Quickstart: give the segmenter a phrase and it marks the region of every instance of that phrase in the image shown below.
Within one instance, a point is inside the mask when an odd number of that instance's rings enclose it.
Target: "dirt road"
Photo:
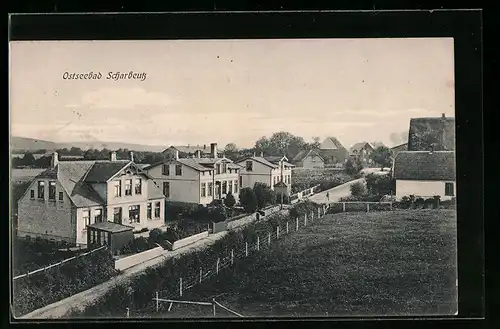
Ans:
[[[343,184],[328,190],[321,192],[310,197],[309,200],[318,203],[325,204],[331,202],[339,201],[343,197],[350,196],[350,186],[358,182],[365,182],[365,178],[360,178]],[[327,193],[329,193],[329,200],[327,197]]]

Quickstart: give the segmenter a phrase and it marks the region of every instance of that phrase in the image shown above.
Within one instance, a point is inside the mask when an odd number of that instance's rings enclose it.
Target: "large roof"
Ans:
[[[424,151],[402,151],[396,156],[394,164],[394,178],[402,180],[419,180],[442,181],[455,181],[456,177],[455,166],[455,152],[451,151],[436,151],[432,152]]]
[[[359,151],[367,146],[373,149],[374,148],[370,143],[366,142],[360,142],[356,143],[352,146],[351,146],[350,150],[353,151]]]
[[[171,146],[162,152],[165,152],[169,150],[170,149],[175,149],[182,153],[194,154],[196,151],[200,151],[203,153],[210,153],[211,149],[210,150],[210,146],[204,146],[194,145],[196,146],[190,145],[186,145],[188,146]]]
[[[321,150],[333,150],[344,149],[343,145],[340,143],[336,137],[327,137],[323,142],[320,147]]]
[[[298,162],[303,160],[310,155],[312,156],[316,156],[320,158],[324,161],[317,151],[313,150],[302,150],[293,158],[292,162]]]
[[[248,160],[252,160],[258,162],[267,166],[271,168],[279,168],[279,165],[270,161],[270,160],[275,161],[277,162],[283,158],[283,156],[270,156],[266,157],[256,156],[251,156],[253,157],[248,157],[240,160],[236,163],[240,163]],[[295,167],[294,165],[286,161],[283,161],[284,164],[291,167]]]
[[[105,183],[112,177],[126,167],[132,164],[129,160],[119,160],[115,161],[59,161],[56,168],[49,168],[34,178],[44,178],[57,179],[60,183],[76,207],[87,207],[105,204],[105,202],[92,186],[92,184],[99,183]],[[154,198],[159,196],[157,192],[162,193],[160,189],[152,189],[149,195]]]
[[[241,166],[234,164],[231,159],[223,158],[198,158],[194,157],[192,158],[184,158],[169,160],[165,161],[168,163],[176,162],[187,166],[195,170],[200,171],[210,171],[214,169],[214,164],[223,160],[228,162],[228,168],[235,169],[241,169]],[[146,170],[157,166],[166,163],[163,161],[161,162],[142,168]]]

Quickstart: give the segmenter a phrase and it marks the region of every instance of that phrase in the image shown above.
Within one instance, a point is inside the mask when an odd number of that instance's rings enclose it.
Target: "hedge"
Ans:
[[[39,272],[30,276],[18,279],[13,282],[13,311],[15,316],[20,316],[90,288],[108,280],[119,273],[114,267],[114,260],[111,254],[105,249],[50,269],[45,272]]]

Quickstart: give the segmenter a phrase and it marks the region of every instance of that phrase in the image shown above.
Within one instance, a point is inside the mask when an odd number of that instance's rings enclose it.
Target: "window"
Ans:
[[[242,176],[239,176],[239,185],[241,188],[242,184]]]
[[[229,181],[228,184],[228,191],[229,193],[233,193],[233,181]]]
[[[58,197],[59,201],[63,201],[63,192],[59,192],[59,196]]]
[[[222,194],[226,194],[227,192],[227,183],[228,182],[224,181],[222,183]]]
[[[128,196],[132,195],[132,181],[131,179],[127,179],[126,181],[125,179],[125,193],[126,197],[128,194]]]
[[[108,232],[101,232],[101,235],[103,239],[102,239],[103,244],[107,245],[108,243]]]
[[[30,191],[30,198],[33,199],[35,198],[35,192],[32,188]]]
[[[206,197],[206,183],[202,183],[201,186],[201,197]]]
[[[148,203],[147,206],[147,218],[148,220],[152,219],[152,203]]]
[[[140,223],[140,206],[138,205],[134,205],[136,206],[129,206],[129,219],[130,223]]]
[[[166,198],[169,198],[170,196],[170,187],[169,182],[163,182],[163,193]]]
[[[56,197],[56,183],[55,181],[51,181],[50,183],[49,181],[49,200],[51,200],[55,201]]]
[[[94,223],[97,223],[102,222],[102,209],[96,209],[94,215]]]
[[[234,182],[234,193],[238,193],[238,182],[236,179]]]
[[[249,171],[253,171],[253,161],[246,161],[246,170]]]
[[[175,166],[176,176],[181,176],[182,174],[182,165],[177,165]]]
[[[141,195],[142,193],[142,180],[139,178],[137,178],[135,182],[135,194],[137,195]]]
[[[115,181],[114,184],[114,196],[117,197],[121,197],[121,181]]]
[[[82,218],[84,222],[85,226],[92,224],[90,222],[90,214],[89,210],[83,210],[82,213]]]
[[[116,207],[118,208],[114,208],[113,213],[114,211],[113,222],[121,224],[122,222],[122,208],[120,207]]]
[[[454,183],[445,183],[445,196],[454,196]]]
[[[222,173],[226,173],[227,171],[227,164],[225,163],[223,163],[222,168]]]
[[[170,174],[170,165],[168,164],[164,164],[162,167],[162,175],[169,176]]]
[[[44,183],[43,181],[39,181],[38,184],[38,199],[44,199]]]
[[[216,174],[220,174],[221,172],[221,165],[220,164],[216,164]]]
[[[161,216],[161,202],[156,202],[155,205],[155,219],[157,219],[161,217],[160,214]]]
[[[208,183],[208,196],[212,196],[213,194],[213,183]]]

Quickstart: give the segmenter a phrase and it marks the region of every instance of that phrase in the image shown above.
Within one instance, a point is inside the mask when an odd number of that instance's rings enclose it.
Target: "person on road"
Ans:
[[[330,196],[328,191],[326,195],[326,196],[328,200],[329,202],[330,200]]]

